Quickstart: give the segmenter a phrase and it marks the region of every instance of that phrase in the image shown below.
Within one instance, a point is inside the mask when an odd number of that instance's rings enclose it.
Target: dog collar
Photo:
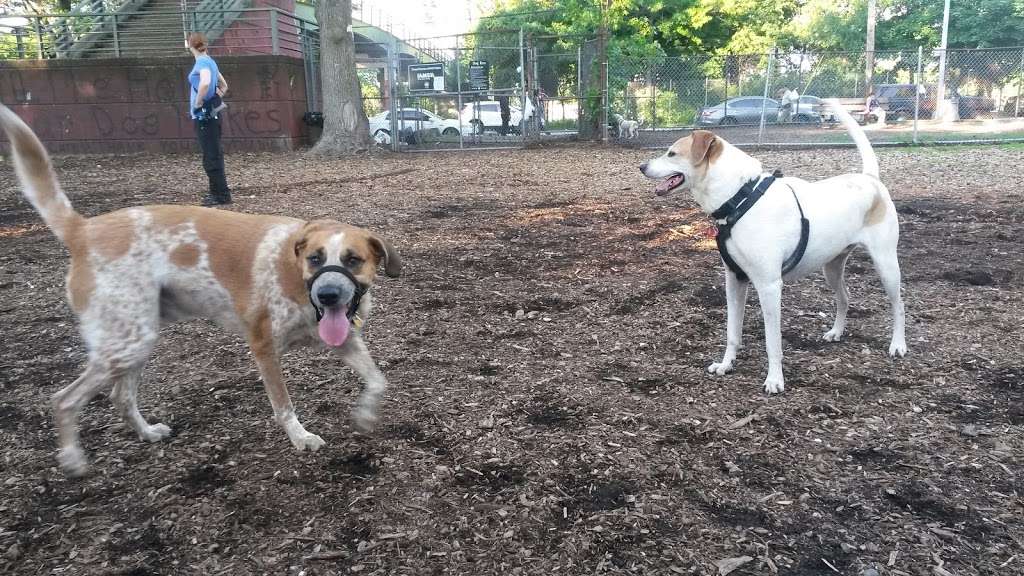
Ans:
[[[357,329],[361,327],[363,322],[362,318],[357,315],[358,308],[361,300],[368,288],[362,285],[355,277],[350,270],[342,266],[334,265],[330,265],[322,267],[308,279],[306,283],[309,300],[315,311],[317,322],[321,320],[324,314],[322,309],[318,306],[314,300],[311,290],[314,283],[323,273],[334,272],[340,273],[350,280],[354,286],[354,294],[350,301],[346,315],[350,322],[356,325]]]

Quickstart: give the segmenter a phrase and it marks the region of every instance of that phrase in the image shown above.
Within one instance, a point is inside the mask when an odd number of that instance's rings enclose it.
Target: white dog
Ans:
[[[643,120],[627,120],[620,115],[616,114],[615,117],[618,123],[618,137],[622,139],[626,138],[633,139],[638,137],[638,132],[643,123]]]
[[[654,188],[660,196],[678,188],[689,189],[702,210],[715,217],[720,227],[718,241],[726,267],[727,311],[727,345],[722,361],[711,364],[707,371],[720,375],[731,372],[741,338],[748,279],[757,290],[763,313],[769,369],[763,386],[769,394],[784,391],[780,322],[782,282],[795,280],[822,268],[828,285],[835,291],[836,315],[832,328],[822,336],[827,341],[840,341],[844,331],[848,306],[848,295],[843,268],[854,247],[863,247],[871,257],[890,302],[893,330],[889,353],[893,357],[906,354],[904,309],[900,291],[901,275],[897,257],[899,229],[896,209],[884,184],[880,181],[877,157],[860,127],[842,107],[830,100],[829,104],[854,140],[863,162],[862,173],[839,176],[811,183],[797,178],[774,178],[764,173],[761,163],[708,131],[697,131],[673,144],[666,153],[642,165],[641,170],[648,178],[665,179]]]

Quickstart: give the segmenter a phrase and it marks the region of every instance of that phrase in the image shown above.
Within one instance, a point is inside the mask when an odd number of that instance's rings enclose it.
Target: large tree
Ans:
[[[368,120],[363,108],[361,88],[356,67],[355,47],[351,24],[352,20],[351,0],[319,0],[316,11],[320,28],[321,44],[320,50],[322,93],[324,123],[321,137],[311,152],[321,155],[349,155],[372,150],[373,145],[369,132]]]

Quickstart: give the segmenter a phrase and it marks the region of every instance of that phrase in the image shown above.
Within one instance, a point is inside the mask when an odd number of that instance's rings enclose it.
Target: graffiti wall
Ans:
[[[188,115],[188,85],[186,77],[193,63],[191,58],[49,60],[33,61],[0,61],[0,101],[14,110],[32,127],[52,152],[63,153],[130,152],[146,151],[173,152],[197,149],[193,124]],[[223,141],[227,150],[288,150],[304,144],[308,135],[302,117],[306,110],[305,80],[302,60],[280,56],[221,56],[216,59],[230,89],[225,98],[229,108],[222,113]]]

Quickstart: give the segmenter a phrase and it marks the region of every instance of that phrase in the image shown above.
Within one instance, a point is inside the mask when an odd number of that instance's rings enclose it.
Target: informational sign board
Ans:
[[[444,63],[436,62],[435,63],[417,64],[413,64],[409,65],[409,89],[411,93],[440,92],[444,92],[445,88]]]
[[[469,73],[469,83],[471,91],[480,92],[486,92],[490,90],[489,79],[489,62],[481,60],[475,60],[470,62]]]

